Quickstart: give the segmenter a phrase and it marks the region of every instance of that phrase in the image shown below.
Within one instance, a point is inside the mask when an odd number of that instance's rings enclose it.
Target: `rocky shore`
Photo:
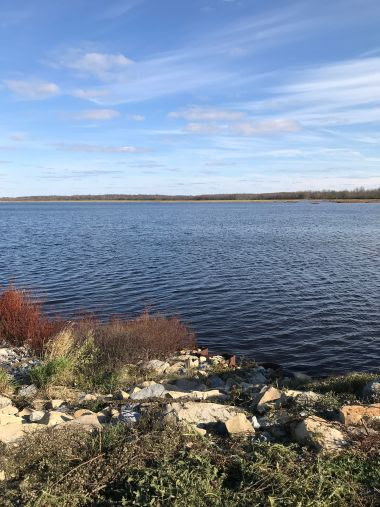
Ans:
[[[380,377],[373,377],[361,387],[361,392],[353,401],[334,398],[328,390],[306,375],[297,373],[285,376],[281,368],[276,365],[239,362],[234,356],[228,358],[218,355],[209,355],[207,349],[184,350],[163,360],[155,359],[137,364],[144,380],[109,393],[84,392],[74,387],[54,386],[47,397],[45,392],[30,382],[30,370],[41,362],[27,348],[3,346],[0,350],[0,367],[15,388],[11,393],[4,388],[0,395],[0,442],[4,445],[17,445],[28,434],[50,428],[60,429],[76,428],[99,433],[107,426],[117,424],[134,425],[152,408],[164,422],[192,431],[204,438],[215,435],[225,438],[241,438],[273,443],[297,442],[323,452],[336,453],[354,446],[363,439],[380,434]],[[0,478],[6,479],[4,471],[0,471]]]

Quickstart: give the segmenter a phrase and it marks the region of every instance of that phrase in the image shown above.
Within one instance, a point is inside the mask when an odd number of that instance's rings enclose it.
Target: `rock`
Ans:
[[[225,387],[225,383],[219,376],[215,375],[209,377],[208,382],[211,388],[215,388],[224,389]]]
[[[340,428],[338,423],[331,423],[317,416],[311,416],[298,423],[294,429],[294,435],[296,440],[301,443],[307,443],[312,445],[318,449],[329,452],[337,452],[342,450],[347,444],[346,436]]]
[[[0,437],[0,442],[7,444],[13,443],[25,436],[25,434],[33,432],[40,429],[44,427],[36,423],[24,424],[22,423],[22,419],[20,419],[20,422],[11,423],[1,428]]]
[[[187,369],[197,368],[199,365],[200,364],[199,361],[198,357],[194,356],[189,356],[185,362],[185,365]]]
[[[97,401],[98,397],[97,395],[93,394],[86,394],[84,393],[79,399],[80,402],[88,402]]]
[[[228,434],[233,437],[236,436],[243,436],[252,435],[255,433],[255,429],[244,413],[239,413],[226,421],[225,424]]]
[[[11,399],[5,396],[0,395],[0,408],[3,408],[11,405],[12,403]]]
[[[183,370],[184,366],[184,363],[182,362],[175,362],[175,363],[167,368],[165,373],[168,374],[174,374],[178,373]]]
[[[126,400],[130,398],[130,396],[126,391],[120,390],[113,395],[113,398],[116,400],[122,400],[120,401]]]
[[[157,385],[158,383],[154,381],[150,380],[149,380],[142,382],[139,387],[144,388],[149,387],[153,385]]]
[[[133,400],[140,400],[152,398],[159,398],[164,397],[167,391],[166,390],[164,386],[160,384],[155,384],[148,387],[142,389],[136,393],[132,393],[129,397]]]
[[[34,410],[43,410],[48,403],[48,401],[47,400],[39,399],[34,399],[30,403]]]
[[[94,414],[94,412],[88,409],[79,409],[75,411],[73,415],[74,418],[78,418],[84,415],[90,415]]]
[[[54,409],[56,409],[60,407],[64,404],[64,400],[58,399],[52,399],[48,404],[48,408],[56,410]]]
[[[0,414],[0,426],[4,426],[13,423],[19,423],[23,421],[18,416],[14,415],[12,415]]]
[[[45,425],[49,427],[55,426],[70,422],[75,419],[71,416],[71,415],[56,411],[52,411],[50,412],[46,412],[45,417],[39,421],[39,424],[41,424]]]
[[[33,398],[38,392],[38,391],[37,387],[33,384],[26,386],[21,388],[18,392],[18,396],[25,398]]]
[[[370,382],[368,382],[365,386],[363,390],[363,396],[367,398],[379,397],[380,399],[380,377],[376,379],[375,379]]]
[[[30,408],[27,408],[27,407],[23,409],[18,413],[19,418],[20,417],[25,417],[29,418],[29,415],[34,411]]]
[[[40,411],[34,410],[29,416],[29,421],[32,422],[38,422],[42,420],[45,417],[46,413],[45,411]]]
[[[312,391],[305,391],[291,390],[289,389],[285,391],[285,396],[292,399],[296,399],[298,402],[307,404],[319,401],[323,398],[323,395],[316,393]]]
[[[256,371],[258,370],[257,368],[253,375],[250,375],[249,378],[249,383],[253,384],[254,385],[258,385],[267,384],[268,381],[266,377],[262,371]]]
[[[104,409],[103,410],[96,413],[96,415],[98,419],[98,421],[102,424],[108,423],[111,418],[111,410],[109,407]]]
[[[207,357],[201,355],[199,358],[199,362],[200,364],[205,363],[207,363]]]
[[[213,427],[222,431],[225,431],[225,425],[220,426],[220,423],[224,423],[241,412],[237,407],[213,403],[189,401],[182,403],[178,402],[174,402],[167,405],[164,410],[164,419],[169,422],[178,422],[188,424],[199,427]]]
[[[175,399],[184,398],[188,398],[200,400],[204,400],[212,398],[217,398],[221,399],[227,397],[218,390],[211,390],[209,391],[190,391],[192,392],[184,391],[166,391],[165,397]]]
[[[207,389],[206,385],[198,380],[193,379],[191,380],[183,378],[176,380],[173,384],[170,384],[175,386],[175,390],[186,391],[190,392],[191,391],[206,391]]]
[[[166,369],[170,367],[170,364],[167,362],[159,360],[155,359],[157,360],[152,360],[145,364],[143,367],[144,370],[153,371],[159,374],[165,373]]]
[[[129,390],[129,394],[130,396],[137,393],[141,391],[141,388],[140,388],[136,386],[137,387],[134,387]]]
[[[282,395],[281,391],[276,388],[271,386],[271,387],[267,388],[262,395],[257,405],[257,408],[259,412],[264,412],[268,407],[268,403],[277,402],[281,400],[283,395]]]
[[[364,423],[369,425],[380,423],[380,403],[376,404],[364,406],[356,405],[347,405],[342,407],[340,411],[340,418],[343,423],[347,426],[355,426],[360,425]]]
[[[85,428],[83,429],[92,430],[98,430],[102,429],[102,426],[96,414],[86,414],[71,420],[66,424],[69,426],[79,426]]]
[[[256,416],[252,416],[251,420],[252,422],[252,426],[253,424],[254,429],[260,429],[261,426],[260,425]]]
[[[127,424],[135,424],[141,418],[141,414],[138,409],[137,409],[133,407],[124,406],[122,407],[121,407],[119,419],[123,422]]]
[[[5,481],[6,475],[5,477],[5,472],[2,470],[0,470],[0,482]]]
[[[0,409],[0,415],[14,415],[18,413],[18,409],[14,406],[12,405],[8,405],[8,406],[1,408]]]

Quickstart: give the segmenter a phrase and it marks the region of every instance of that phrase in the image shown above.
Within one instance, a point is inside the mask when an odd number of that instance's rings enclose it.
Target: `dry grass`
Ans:
[[[145,311],[137,318],[130,320],[125,320],[119,317],[112,317],[108,323],[103,324],[93,319],[86,319],[77,323],[74,332],[77,342],[82,343],[87,340],[91,339],[99,354],[99,359],[102,365],[111,370],[116,370],[126,364],[135,364],[139,361],[154,358],[166,357],[171,353],[178,351],[184,348],[193,348],[196,344],[195,334],[176,317],[167,317],[158,314],[152,315]]]
[[[40,303],[34,302],[28,292],[9,287],[4,290],[0,295],[0,339],[12,345],[18,346],[27,345],[40,354],[47,341],[61,330],[64,324],[60,319],[50,319],[43,315]]]

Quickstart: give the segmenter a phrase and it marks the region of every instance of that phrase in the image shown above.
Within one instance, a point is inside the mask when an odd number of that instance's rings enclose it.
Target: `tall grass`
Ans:
[[[44,315],[42,311],[41,304],[33,300],[30,293],[15,288],[11,286],[5,289],[0,295],[0,340],[15,346],[28,345],[37,352],[42,352],[44,345],[56,334],[63,328],[64,322],[58,319],[51,319]]]

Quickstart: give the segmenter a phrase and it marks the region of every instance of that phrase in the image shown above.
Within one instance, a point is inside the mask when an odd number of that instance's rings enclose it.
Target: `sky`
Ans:
[[[288,191],[304,189],[380,188],[380,0],[37,0],[0,0],[0,196],[94,194],[189,194]]]

